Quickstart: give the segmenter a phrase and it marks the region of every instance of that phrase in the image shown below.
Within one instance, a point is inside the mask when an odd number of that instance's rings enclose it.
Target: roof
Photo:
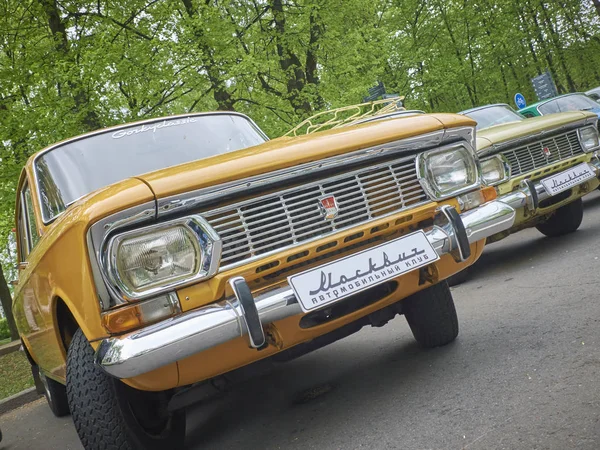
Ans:
[[[504,103],[497,103],[495,104],[490,104],[477,107],[461,111],[457,114],[465,115],[479,110],[490,108],[490,107],[501,106],[510,107],[508,108],[513,109],[508,104]]]
[[[570,96],[575,95],[583,95],[585,96],[586,94],[582,92],[572,92],[574,93],[570,93],[564,94],[550,98],[531,104],[524,108],[518,110],[518,112],[526,111],[530,109],[535,109],[541,105],[542,105],[556,99]]]

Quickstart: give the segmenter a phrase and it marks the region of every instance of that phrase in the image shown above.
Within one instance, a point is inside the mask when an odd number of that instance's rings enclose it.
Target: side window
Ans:
[[[35,216],[30,188],[26,183],[21,192],[20,206],[21,205],[18,217],[18,223],[20,235],[20,240],[21,260],[25,260],[28,255],[38,242],[39,240],[39,236],[35,220]]]
[[[24,262],[28,255],[27,230],[25,226],[24,213],[24,206],[23,197],[22,194],[19,201],[18,220],[17,218],[18,230],[18,235],[19,237],[18,242],[20,258],[19,262]]]
[[[551,101],[539,106],[538,109],[543,115],[562,112],[561,111],[557,101],[555,100]]]

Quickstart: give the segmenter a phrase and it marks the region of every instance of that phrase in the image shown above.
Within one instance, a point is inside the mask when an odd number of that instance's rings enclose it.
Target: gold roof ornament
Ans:
[[[369,102],[346,106],[325,111],[320,112],[306,119],[285,134],[284,136],[298,136],[340,127],[350,125],[366,118],[406,110],[403,106],[404,95],[398,97],[382,99]]]

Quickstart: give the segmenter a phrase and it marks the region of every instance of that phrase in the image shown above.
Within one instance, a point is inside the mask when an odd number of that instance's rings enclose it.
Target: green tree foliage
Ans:
[[[99,127],[168,114],[220,109],[248,113],[270,136],[278,136],[315,111],[360,102],[371,86],[381,79],[389,91],[406,96],[408,106],[433,111],[454,111],[490,102],[510,102],[515,92],[522,91],[528,99],[535,99],[529,79],[549,68],[561,93],[600,85],[600,33],[600,2],[571,0],[316,0],[0,0],[0,246],[7,275],[15,273],[8,265],[8,238],[14,222],[13,213],[16,181],[27,158],[46,145]]]

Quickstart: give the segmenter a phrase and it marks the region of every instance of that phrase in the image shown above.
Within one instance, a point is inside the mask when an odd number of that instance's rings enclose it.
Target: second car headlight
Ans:
[[[431,197],[436,200],[444,199],[480,186],[476,160],[472,152],[463,146],[458,146],[450,149],[429,151],[419,155],[419,173],[422,184]]]
[[[600,144],[598,133],[597,129],[592,126],[579,129],[579,136],[582,147],[585,152],[589,152],[597,148]]]
[[[204,279],[213,275],[217,271],[221,247],[219,237],[201,217],[193,216],[116,235],[108,242],[107,251],[106,270],[112,285],[127,300],[135,300],[147,297],[188,282]]]
[[[486,185],[491,186],[504,182],[510,178],[510,167],[505,159],[500,155],[496,155],[486,159],[480,160],[481,174],[483,181]]]

